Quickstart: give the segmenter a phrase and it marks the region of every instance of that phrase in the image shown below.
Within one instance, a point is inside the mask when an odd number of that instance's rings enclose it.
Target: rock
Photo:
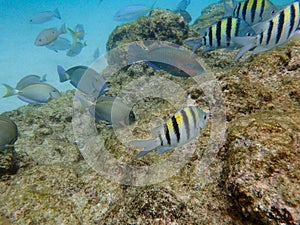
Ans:
[[[255,223],[260,223],[273,225],[281,224],[298,225],[300,222],[300,175],[299,171],[300,165],[300,128],[299,124],[300,118],[300,111],[291,113],[269,112],[254,113],[231,122],[227,135],[227,151],[228,157],[226,186],[235,200],[236,205],[245,218],[250,219]]]
[[[5,175],[11,175],[16,173],[18,169],[18,163],[16,153],[13,147],[9,147],[7,148],[6,148],[0,152],[0,177],[1,179],[5,179]]]

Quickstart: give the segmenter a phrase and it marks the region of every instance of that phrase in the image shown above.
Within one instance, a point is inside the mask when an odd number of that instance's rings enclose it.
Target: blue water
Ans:
[[[116,26],[121,24],[112,20],[113,16],[121,7],[132,4],[139,4],[150,5],[155,1],[137,0],[103,0],[102,2],[98,0],[75,0],[71,1],[51,0],[46,1],[30,0],[0,0],[0,28],[1,32],[0,39],[0,73],[1,83],[6,83],[13,86],[24,76],[30,74],[42,75],[47,74],[47,82],[53,85],[61,91],[74,88],[68,83],[59,83],[56,67],[58,64],[67,68],[78,65],[90,65],[93,60],[93,53],[98,46],[101,54],[105,52],[105,46],[109,35]],[[57,53],[44,47],[38,47],[34,45],[35,38],[42,29],[53,27],[60,27],[62,23],[66,23],[67,27],[73,28],[77,24],[83,24],[86,32],[85,38],[87,45],[78,56],[71,58],[63,51]],[[61,14],[62,20],[54,19],[43,24],[29,24],[28,20],[31,15],[37,12],[51,10],[55,10],[53,9],[58,8]],[[201,10],[210,4],[219,1],[192,0],[187,10],[191,15],[194,21],[201,14]],[[5,98],[0,98],[0,113],[14,109],[26,103],[19,100],[16,96]],[[155,6],[164,9],[174,9],[179,1],[168,0],[158,1]],[[279,0],[271,2],[282,5],[289,3],[289,0]],[[0,90],[0,96],[4,96],[5,88],[1,85]],[[71,39],[69,33],[61,36]]]

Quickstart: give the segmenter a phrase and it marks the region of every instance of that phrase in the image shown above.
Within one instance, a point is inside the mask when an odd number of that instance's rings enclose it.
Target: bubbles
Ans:
[[[137,123],[129,125],[121,124],[116,125],[115,120],[115,115],[119,113],[118,109],[114,103],[111,111],[112,123],[111,138],[109,132],[104,135],[100,135],[97,129],[95,121],[88,110],[82,110],[82,107],[76,98],[74,98],[73,105],[73,118],[72,122],[75,138],[80,151],[87,163],[101,175],[114,182],[127,185],[141,186],[155,184],[167,179],[177,174],[180,169],[187,163],[194,152],[198,150],[199,137],[182,146],[174,148],[169,154],[157,156],[157,161],[150,164],[135,158],[137,151],[130,146],[129,142],[137,138],[134,132],[141,125],[138,120]],[[219,147],[224,143],[225,137],[225,110],[222,100],[221,89],[214,75],[200,59],[193,56],[206,71],[206,72],[198,76],[192,76],[188,78],[176,78],[165,76],[150,76],[146,75],[138,76],[126,84],[124,84],[116,97],[116,101],[121,101],[127,105],[129,109],[125,116],[129,117],[130,111],[146,99],[158,99],[172,106],[172,112],[174,113],[187,105],[191,105],[190,93],[190,88],[185,86],[183,81],[189,79],[189,84],[194,88],[201,90],[208,105],[210,117],[209,136],[205,149],[199,162],[199,172],[209,173],[209,165],[214,161],[214,156],[218,151]],[[127,51],[131,43],[126,45],[116,48],[97,59],[91,67],[104,69],[109,68],[109,77],[104,77],[108,80],[116,76],[117,72],[129,66],[127,58]],[[107,138],[115,140],[113,148],[120,149],[122,153],[127,153],[123,156],[114,152],[107,146]],[[157,62],[164,63],[179,68],[183,65],[177,65],[169,60],[165,60],[161,57],[157,55]],[[174,47],[174,44],[163,42],[156,42],[154,41],[150,44],[155,44]],[[155,126],[151,123],[158,118],[150,117],[148,126],[149,130]],[[144,42],[136,42],[133,44],[143,46]],[[151,61],[156,61],[155,57],[152,54]],[[186,50],[179,46],[175,47]],[[76,94],[80,95],[79,90]]]

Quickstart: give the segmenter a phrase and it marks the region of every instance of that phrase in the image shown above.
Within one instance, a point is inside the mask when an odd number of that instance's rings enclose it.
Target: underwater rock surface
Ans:
[[[226,107],[226,141],[212,157],[208,168],[203,160],[210,134],[211,123],[204,129],[194,145],[196,149],[189,161],[175,175],[157,184],[139,187],[117,184],[98,174],[83,159],[75,142],[72,123],[74,91],[67,91],[61,96],[42,106],[28,105],[6,113],[18,126],[20,135],[15,145],[19,167],[18,172],[0,181],[0,217],[7,217],[12,224],[198,224],[246,225],[267,224],[299,224],[300,212],[299,161],[300,135],[300,48],[299,43],[290,42],[282,47],[243,59],[236,64],[232,59],[234,54],[221,51],[210,52],[204,55],[199,54],[211,68],[221,86],[223,102]],[[120,26],[113,32],[107,45],[108,49],[136,40],[158,38],[179,44],[189,36],[189,28],[179,16],[167,11],[155,10],[150,17],[143,17],[132,23]],[[199,105],[205,106],[203,95],[192,82],[171,76],[163,71],[155,71],[144,64],[137,64],[119,71],[110,78],[110,89],[108,94],[115,95],[131,80],[144,76],[160,76],[182,83],[185,89]],[[134,159],[135,150],[119,146],[111,128],[107,127],[101,122],[96,122],[96,129],[105,139],[110,152],[119,160],[134,165],[148,165],[167,158],[168,154],[157,156],[152,154],[139,160]],[[135,133],[146,134],[149,111],[147,105],[143,108],[134,108],[139,121]],[[154,115],[159,118],[167,118],[173,111],[157,99],[157,108],[162,109]],[[159,22],[159,29],[152,31],[156,22]]]

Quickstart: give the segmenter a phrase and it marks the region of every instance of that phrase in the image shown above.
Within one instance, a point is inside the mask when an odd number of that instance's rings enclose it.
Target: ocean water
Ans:
[[[71,1],[53,0],[44,1],[32,0],[0,0],[0,30],[2,31],[0,37],[0,63],[1,71],[0,73],[1,83],[5,83],[14,87],[21,78],[29,74],[43,75],[47,73],[47,82],[51,84],[61,91],[74,88],[68,82],[64,83],[60,83],[56,69],[57,64],[67,68],[78,65],[90,65],[93,61],[93,54],[96,48],[99,48],[100,55],[104,53],[107,40],[113,29],[122,23],[113,20],[114,14],[122,7],[133,4],[138,4],[151,5],[155,1],[137,0],[76,0]],[[34,45],[34,41],[41,30],[48,28],[55,27],[59,28],[64,22],[67,27],[74,28],[76,24],[83,24],[86,32],[85,37],[87,45],[80,54],[74,57],[67,57],[64,50],[57,53],[44,47],[39,47]],[[55,18],[48,22],[41,24],[29,24],[29,17],[34,13],[43,11],[54,10],[55,8],[59,9],[62,19],[59,20]],[[202,9],[209,5],[218,1],[191,0],[191,3],[186,10],[191,14],[193,20],[200,16]],[[15,96],[5,98],[0,98],[0,113],[14,109],[27,103],[21,101]],[[164,9],[175,9],[179,1],[169,0],[157,1],[155,6]],[[276,4],[284,5],[292,1],[287,0],[272,1]],[[5,95],[5,89],[3,85],[0,88],[0,96]],[[61,36],[71,39],[69,32]]]

